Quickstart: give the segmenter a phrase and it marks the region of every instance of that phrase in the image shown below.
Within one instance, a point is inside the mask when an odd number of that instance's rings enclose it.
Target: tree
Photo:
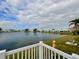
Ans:
[[[41,32],[45,32],[43,29]]]
[[[76,29],[72,32],[75,34],[79,34],[79,19],[74,19],[76,20],[71,20],[69,26],[73,25],[75,26],[71,29]]]
[[[32,32],[37,32],[37,28],[36,28],[32,30],[34,31]]]
[[[30,29],[25,29],[25,32],[28,32],[29,30]]]
[[[0,32],[2,32],[2,28],[0,28]]]

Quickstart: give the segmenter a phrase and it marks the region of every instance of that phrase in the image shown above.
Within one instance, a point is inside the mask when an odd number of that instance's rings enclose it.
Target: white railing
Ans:
[[[49,46],[45,44],[41,41],[39,43],[28,46],[17,49],[9,51],[6,52],[5,50],[1,51],[0,54],[0,59],[79,59],[75,57],[73,57],[73,56],[63,52],[59,50]]]
[[[9,51],[5,54],[7,55],[6,58],[9,59],[38,59],[38,54],[39,56],[38,52],[39,48],[38,50],[39,46],[39,43],[32,45],[21,48],[15,50]]]

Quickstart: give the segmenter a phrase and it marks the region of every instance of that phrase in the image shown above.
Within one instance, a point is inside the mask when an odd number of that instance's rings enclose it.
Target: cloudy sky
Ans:
[[[51,28],[60,29],[64,29],[68,28],[68,24],[69,24],[68,22],[73,19],[78,18],[79,18],[79,0],[0,0],[0,27],[5,29],[14,28],[20,29],[29,28],[34,29],[32,28],[47,29],[53,29]]]

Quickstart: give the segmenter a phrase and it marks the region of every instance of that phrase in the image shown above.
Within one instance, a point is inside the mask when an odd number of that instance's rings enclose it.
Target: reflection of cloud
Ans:
[[[37,26],[34,24],[39,24],[40,27],[38,28],[44,28],[44,27],[48,28],[51,27],[49,28],[53,27],[51,28],[55,27],[59,28],[60,27],[64,27],[62,28],[68,27],[68,21],[70,21],[70,20],[78,17],[79,13],[79,5],[78,7],[79,3],[79,0],[7,0],[8,5],[9,5],[11,6],[6,6],[4,7],[9,7],[7,8],[11,11],[10,12],[6,10],[5,12],[8,13],[5,15],[9,15],[6,17],[12,19],[17,19],[19,22],[28,24],[28,23],[35,26],[32,27],[36,26],[35,27]],[[1,7],[0,7],[1,9],[3,8]],[[0,14],[2,12],[1,10]],[[5,5],[1,5],[3,6]]]

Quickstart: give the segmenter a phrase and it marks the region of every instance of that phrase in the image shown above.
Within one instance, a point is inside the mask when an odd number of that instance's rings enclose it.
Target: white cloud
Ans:
[[[79,14],[79,5],[78,7],[79,3],[79,0],[7,0],[7,2],[11,5],[14,10],[12,11],[17,10],[19,10],[16,12],[18,12],[17,16],[17,20],[21,22],[28,23],[32,24],[30,23],[34,22],[32,23],[36,23],[40,24],[40,27],[53,27],[51,26],[55,27],[59,24],[60,25],[59,28],[60,26],[64,27],[66,24],[66,28],[68,25],[67,24],[69,23],[66,23],[72,19],[77,18],[78,18]],[[65,22],[65,25],[64,24]]]
[[[15,25],[16,24],[9,21],[1,21],[0,23],[0,27],[5,29],[8,28],[13,28]]]
[[[17,7],[19,3],[21,0],[7,0],[7,1],[11,6],[16,7]]]

